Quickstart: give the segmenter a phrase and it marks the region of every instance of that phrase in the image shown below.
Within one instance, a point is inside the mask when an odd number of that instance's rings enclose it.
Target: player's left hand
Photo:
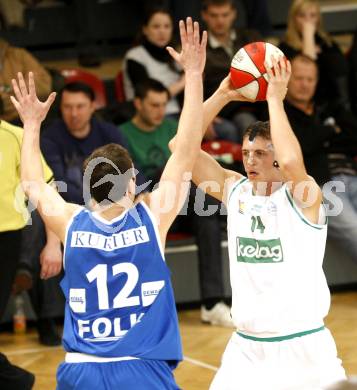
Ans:
[[[281,101],[283,101],[286,95],[287,91],[287,87],[291,74],[291,65],[289,61],[282,57],[277,59],[272,56],[271,58],[272,66],[271,68],[266,62],[265,67],[267,72],[268,78],[268,85],[266,97],[267,101],[274,99]]]
[[[40,257],[41,271],[40,275],[42,279],[46,279],[50,278],[59,274],[62,268],[62,253],[61,248],[59,243],[57,244],[47,243],[41,252]]]
[[[10,98],[16,109],[23,123],[41,123],[45,119],[50,107],[55,99],[56,94],[54,91],[50,94],[45,102],[41,102],[37,97],[33,73],[29,71],[28,82],[28,89],[27,87],[22,73],[18,72],[18,79],[12,79],[12,84],[15,96],[11,96]]]

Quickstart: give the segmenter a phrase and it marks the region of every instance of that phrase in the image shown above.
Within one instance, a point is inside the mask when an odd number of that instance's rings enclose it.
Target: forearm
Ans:
[[[53,247],[60,247],[61,243],[60,239],[57,236],[45,223],[46,241],[46,245]]]
[[[281,167],[282,168],[291,163],[302,162],[303,160],[301,149],[298,141],[290,125],[289,121],[285,112],[283,102],[279,99],[272,99],[268,100],[268,104],[272,142],[274,146],[275,157]]]
[[[303,54],[308,56],[313,59],[316,60],[317,56],[316,52],[315,41],[314,35],[307,34],[303,34],[302,47],[302,52]]]
[[[45,184],[44,176],[41,159],[40,145],[39,141],[40,129],[40,123],[35,122],[27,123],[25,121],[24,128],[24,132],[22,144],[21,159],[21,180],[23,183],[24,189],[26,193],[32,189],[34,185]]]
[[[184,104],[180,119],[179,125],[176,137],[175,151],[180,150],[180,151],[185,159],[191,159],[193,154],[197,154],[196,148],[199,148],[202,138],[201,130],[203,122],[202,115],[203,110],[202,107],[203,94],[202,75],[199,73],[190,72],[185,75],[185,81]]]
[[[206,132],[208,127],[225,105],[229,103],[230,101],[229,97],[223,92],[219,89],[217,89],[214,94],[203,103],[203,117],[202,134],[202,138]]]

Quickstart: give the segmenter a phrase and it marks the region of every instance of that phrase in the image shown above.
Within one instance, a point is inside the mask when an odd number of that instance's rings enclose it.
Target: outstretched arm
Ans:
[[[173,48],[168,48],[169,53],[183,68],[185,75],[185,86],[183,110],[180,117],[176,139],[176,146],[165,167],[157,189],[150,194],[148,202],[151,209],[159,221],[159,226],[162,244],[165,242],[167,232],[183,205],[187,195],[193,167],[199,151],[202,136],[201,132],[203,121],[203,110],[202,106],[203,96],[202,74],[205,65],[207,35],[204,31],[200,40],[199,26],[197,22],[193,23],[191,18],[187,18],[186,24],[180,20],[181,53],[176,52]]]
[[[193,171],[193,181],[198,186],[203,183],[214,181],[215,183],[215,187],[205,187],[204,191],[221,201],[225,201],[225,187],[228,181],[237,181],[241,176],[240,174],[231,170],[225,169],[211,156],[205,152],[201,150],[196,161]],[[250,101],[244,97],[234,88],[228,75],[222,82],[214,94],[203,103],[203,122],[201,132],[201,136],[203,137],[209,125],[219,113],[225,105],[232,101]],[[170,143],[170,149],[174,150],[176,146],[176,136]]]
[[[13,79],[12,81],[15,97],[11,96],[11,100],[18,112],[24,127],[24,132],[21,153],[21,179],[23,188],[32,203],[37,207],[44,222],[63,242],[65,237],[65,229],[70,218],[73,214],[75,206],[69,204],[64,201],[54,188],[47,184],[44,179],[40,155],[41,155],[39,141],[41,123],[45,118],[49,109],[55,98],[55,93],[51,93],[46,101],[42,102],[37,98],[33,74],[34,73],[30,72],[27,87],[22,73],[18,73],[18,80]]]
[[[270,121],[271,135],[274,148],[275,158],[279,164],[279,168],[283,173],[285,181],[290,183],[290,190],[297,204],[301,207],[304,214],[311,222],[317,223],[319,214],[319,209],[322,198],[322,194],[320,188],[312,178],[308,176],[304,164],[302,152],[298,141],[291,127],[284,109],[283,101],[287,91],[287,86],[291,73],[291,67],[290,62],[282,58],[278,61],[272,58],[273,70],[265,63],[269,80],[267,95],[267,99]]]

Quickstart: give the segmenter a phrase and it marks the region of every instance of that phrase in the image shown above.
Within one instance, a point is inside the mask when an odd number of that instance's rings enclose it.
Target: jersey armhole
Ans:
[[[75,217],[81,212],[86,209],[83,207],[79,207],[73,214],[69,220],[66,226],[65,233],[65,237],[63,245],[63,268],[65,271],[65,266],[66,250],[68,238],[68,232],[72,224]]]
[[[319,221],[323,218],[325,218],[323,222],[317,224],[313,223],[306,218],[299,207],[298,207],[291,194],[285,185],[285,192],[288,200],[291,206],[302,221],[309,226],[315,229],[322,230],[327,224],[328,219],[326,215],[326,212],[324,203],[322,202],[319,208]]]
[[[248,180],[246,176],[245,178],[244,176],[236,182],[232,184],[232,185],[229,191],[228,190],[227,201],[227,207],[228,207],[231,197],[238,187],[242,184]]]
[[[159,232],[157,219],[143,199],[138,204],[142,205],[149,217],[151,221],[154,231],[155,231],[156,239],[160,252],[161,256],[163,261],[166,262],[164,255],[164,251],[162,245]]]

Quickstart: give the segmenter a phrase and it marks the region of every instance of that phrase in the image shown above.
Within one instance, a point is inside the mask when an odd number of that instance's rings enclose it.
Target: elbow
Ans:
[[[297,170],[295,169],[302,164],[303,164],[303,162],[300,158],[292,156],[288,157],[290,158],[285,158],[281,160],[279,158],[278,162],[280,170],[284,172],[285,173],[292,173]]]

